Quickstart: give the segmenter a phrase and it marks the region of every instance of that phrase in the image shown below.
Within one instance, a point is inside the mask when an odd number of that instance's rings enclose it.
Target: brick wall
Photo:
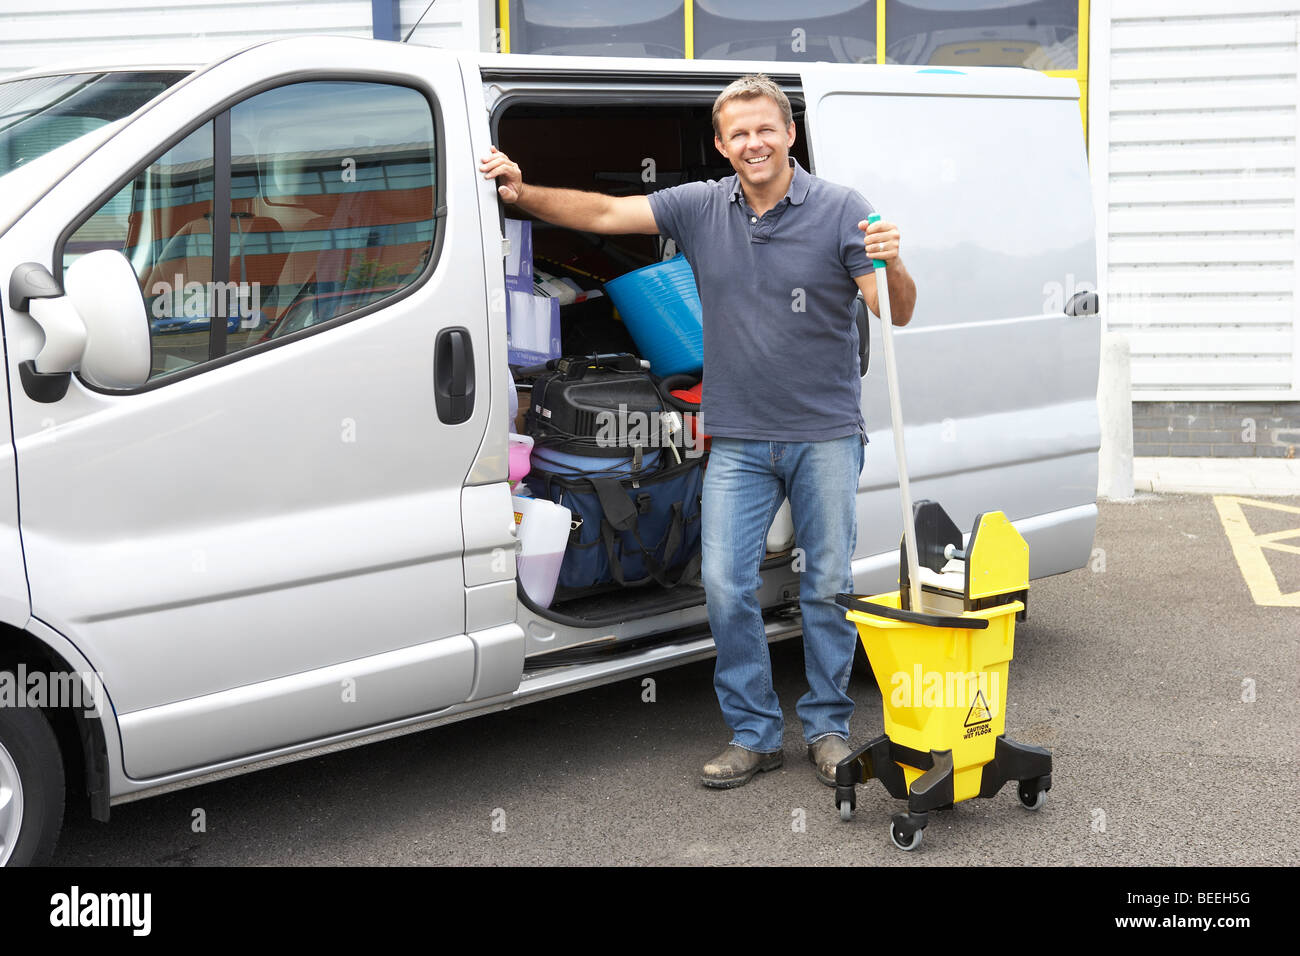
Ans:
[[[1133,402],[1134,455],[1138,457],[1186,456],[1191,457],[1270,457],[1295,458],[1300,452],[1300,402]]]

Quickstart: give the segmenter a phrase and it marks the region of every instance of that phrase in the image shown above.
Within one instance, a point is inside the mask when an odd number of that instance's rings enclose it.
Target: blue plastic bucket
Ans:
[[[702,309],[691,266],[684,256],[679,255],[668,260],[635,270],[606,283],[605,287],[643,357],[651,362],[651,371],[659,377],[698,373],[703,369]]]

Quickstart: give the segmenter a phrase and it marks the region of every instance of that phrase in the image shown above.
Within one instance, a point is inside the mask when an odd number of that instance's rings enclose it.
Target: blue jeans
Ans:
[[[830,733],[848,739],[848,724],[855,704],[846,693],[858,634],[834,599],[837,593],[853,591],[851,560],[856,541],[856,492],[864,458],[862,437],[854,435],[830,441],[791,443],[714,437],[705,475],[702,510],[702,573],[710,625],[717,649],[715,687],[725,721],[734,733],[732,744],[767,754],[782,748],[783,715],[772,685],[770,658],[757,594],[768,528],[784,497],[789,497],[796,538],[792,566],[799,574],[805,660],[809,690],[795,705],[808,744]]]

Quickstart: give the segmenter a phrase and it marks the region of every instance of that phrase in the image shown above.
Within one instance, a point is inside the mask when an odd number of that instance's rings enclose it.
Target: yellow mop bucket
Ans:
[[[836,598],[854,623],[883,694],[885,734],[850,754],[836,767],[836,800],[842,820],[850,820],[856,804],[855,785],[878,778],[893,797],[908,800],[908,812],[893,815],[889,835],[901,850],[918,847],[930,813],[974,796],[991,797],[1009,780],[1018,780],[1021,805],[1039,810],[1051,785],[1051,755],[1044,749],[1010,742],[1003,733],[1007,669],[1012,656],[1015,617],[1023,618],[1028,598],[1028,545],[1000,511],[977,515],[964,551],[961,532],[935,501],[911,501],[885,260],[874,259],[903,529],[898,591],[868,598],[843,593]],[[867,222],[881,221],[874,212]]]
[[[857,625],[883,696],[885,735],[900,745],[922,753],[951,749],[954,768],[954,801],[963,801],[979,794],[982,767],[994,757],[994,740],[1003,733],[1008,664],[1012,654],[1014,614],[1024,607],[1019,601],[969,615],[971,619],[987,621],[986,629],[905,623],[850,609],[846,616]],[[897,609],[899,593],[872,597],[872,603]],[[923,773],[918,767],[903,767],[908,785]]]
[[[1040,809],[1050,786],[1051,757],[1047,751],[1006,740],[1004,733],[1009,663],[1013,656],[1015,620],[1026,611],[1028,584],[1028,546],[1000,511],[977,516],[967,550],[962,551],[960,533],[935,502],[920,501],[915,511],[920,587],[926,612],[911,611],[906,560],[900,561],[901,590],[866,598],[845,594],[836,598],[857,628],[882,694],[885,734],[853,753],[837,767],[836,798],[843,820],[852,819],[856,784],[878,777],[894,797],[908,800],[910,812],[897,814],[891,823],[891,840],[903,850],[916,849],[931,810],[944,809],[966,799],[994,796],[1008,779],[1021,781],[1019,797],[1026,808]]]

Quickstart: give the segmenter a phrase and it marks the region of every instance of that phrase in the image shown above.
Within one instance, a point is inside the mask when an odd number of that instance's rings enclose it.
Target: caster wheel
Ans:
[[[912,834],[909,840],[904,838],[896,826],[891,823],[890,828],[890,834],[891,840],[895,846],[901,850],[910,852],[916,849],[920,846],[922,840],[923,830],[919,829]]]
[[[1025,809],[1032,811],[1038,811],[1044,806],[1047,798],[1047,790],[1031,791],[1027,790],[1023,785],[1018,790],[1018,797],[1021,804]]]
[[[850,822],[853,816],[854,808],[851,802],[847,800],[841,800],[839,803],[839,809],[840,819],[844,822]]]

